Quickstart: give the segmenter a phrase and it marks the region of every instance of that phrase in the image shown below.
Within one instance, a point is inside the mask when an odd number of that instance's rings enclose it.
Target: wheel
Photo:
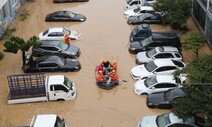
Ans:
[[[57,99],[57,101],[66,101],[63,99]]]

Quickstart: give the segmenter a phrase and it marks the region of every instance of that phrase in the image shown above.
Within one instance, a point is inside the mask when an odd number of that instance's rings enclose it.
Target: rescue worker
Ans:
[[[113,61],[112,66],[113,70],[117,71],[117,65],[116,61]]]
[[[109,77],[113,79],[114,80],[118,80],[119,77],[115,70],[112,70],[109,75]]]
[[[69,34],[65,34],[64,37],[64,41],[67,45],[68,44],[71,42],[69,41],[70,39],[68,35]]]
[[[98,81],[100,81],[104,80],[104,76],[102,70],[99,70],[98,73],[97,77]]]
[[[105,59],[101,64],[103,68],[104,74],[108,74],[110,72],[111,68],[112,65],[111,65],[109,61]]]

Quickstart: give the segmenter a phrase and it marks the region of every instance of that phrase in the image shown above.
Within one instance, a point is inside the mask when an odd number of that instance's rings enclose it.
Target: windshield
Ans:
[[[141,42],[142,46],[145,47],[154,41],[151,39],[153,38],[149,37],[147,38],[142,41]]]
[[[63,120],[57,116],[57,117],[54,127],[66,127],[65,124],[64,120]]]
[[[68,48],[69,47],[68,44],[64,43],[65,42],[60,42],[58,46],[62,51],[66,51]]]
[[[68,15],[72,18],[75,17],[75,14],[71,12],[70,11]]]
[[[155,49],[152,49],[148,51],[147,50],[146,55],[149,59],[150,58],[156,54],[157,53]]]
[[[139,28],[137,27],[132,31],[133,35],[135,35],[139,32]]]
[[[132,1],[133,0],[128,0],[127,2],[128,6]]]
[[[72,90],[73,83],[66,77],[65,76],[64,85],[66,86],[70,89],[68,90]]]
[[[56,56],[53,56],[51,57],[47,60],[52,61],[56,62],[59,66],[64,66],[65,61],[62,57],[60,60],[60,58]]]
[[[169,114],[168,113],[161,115],[157,116],[156,121],[157,126],[160,127],[164,127],[169,124],[171,123],[169,118]]]
[[[142,20],[146,18],[147,16],[148,18],[148,14],[145,14],[141,15],[138,17],[140,21],[141,20]]]
[[[157,83],[156,76],[152,76],[154,77],[148,78],[144,81],[144,83],[146,87],[150,87],[155,84]]]
[[[150,72],[151,72],[157,68],[157,65],[155,65],[154,61],[149,61],[151,62],[147,63],[144,65],[147,71],[148,70]]]
[[[134,12],[137,13],[141,10],[139,6],[138,8],[134,9]]]
[[[172,99],[171,92],[172,90],[171,89],[169,90],[164,92],[164,97],[165,101],[171,101]]]
[[[43,36],[45,36],[49,31],[49,29],[43,32]]]
[[[70,35],[71,33],[72,32],[64,28],[63,29],[63,33],[66,34]]]

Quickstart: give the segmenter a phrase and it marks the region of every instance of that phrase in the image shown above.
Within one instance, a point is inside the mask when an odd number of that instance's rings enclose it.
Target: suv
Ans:
[[[153,33],[151,36],[141,41],[137,41],[130,44],[129,51],[130,53],[135,54],[139,52],[144,51],[160,46],[168,46],[177,47],[179,51],[181,51],[181,47],[182,47],[180,40],[180,38],[177,33],[173,33],[169,32],[171,33],[163,34]]]

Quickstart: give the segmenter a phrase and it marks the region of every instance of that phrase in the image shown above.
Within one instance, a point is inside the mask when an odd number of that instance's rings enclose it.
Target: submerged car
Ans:
[[[176,88],[174,89],[170,89],[166,91],[159,92],[150,94],[147,96],[147,100],[146,103],[149,108],[155,108],[166,109],[170,109],[174,107],[172,105],[176,99],[181,98],[186,96],[186,94],[183,90],[182,88]]]
[[[39,33],[38,38],[39,36],[39,40],[64,40],[64,35],[67,34],[71,40],[77,40],[82,39],[82,34],[79,32],[74,30],[66,29],[68,28],[58,27],[52,27],[54,28],[50,28],[46,30],[43,32]]]
[[[76,21],[83,22],[87,19],[86,18],[85,16],[81,14],[77,14],[73,12],[69,11],[57,11],[49,14],[45,17],[45,21],[71,21],[75,22]]]
[[[142,15],[147,12],[155,12],[154,8],[150,6],[142,6],[140,7],[139,7],[135,9],[126,10],[124,13],[124,15],[125,17],[136,16]]]
[[[143,23],[155,23],[159,24],[162,23],[161,15],[153,12],[152,13],[146,12],[148,13],[145,13],[139,16],[130,16],[128,19],[127,23],[130,24],[137,25]]]
[[[150,94],[158,92],[162,92],[167,90],[175,88],[179,88],[183,87],[183,86],[177,83],[177,81],[173,75],[154,75],[154,76],[141,80],[137,81],[134,86],[134,90],[133,91],[138,95],[146,94]]]
[[[62,71],[66,72],[70,71],[72,72],[79,71],[81,69],[81,65],[78,60],[65,58],[62,58],[58,56],[46,56],[38,57],[37,59],[33,60],[32,55],[26,65],[23,66],[23,70],[25,73],[40,72],[45,72],[58,71],[56,72]]]
[[[178,118],[175,114],[171,112],[172,113],[166,113],[159,115],[146,116],[141,119],[138,124],[137,127],[183,127],[181,126],[171,126],[177,123],[195,124],[195,121],[193,117],[190,118],[185,121],[183,121],[183,119]],[[189,125],[188,127],[190,127]]]
[[[182,57],[177,48],[176,47],[160,46],[161,47],[156,47],[147,51],[145,51],[137,53],[136,58],[136,62],[137,64],[141,64],[146,63],[152,60],[159,59],[171,59],[175,60],[182,61]]]
[[[131,73],[130,73],[133,79],[142,79],[150,77],[157,74],[173,74],[175,70],[179,69],[181,70],[186,67],[185,63],[184,63],[180,61],[168,59],[156,59],[154,60],[153,60],[145,64],[140,65],[136,66],[131,69]]]
[[[71,2],[86,2],[90,0],[53,0],[53,3],[58,3]]]
[[[81,53],[79,48],[71,44],[66,44],[65,42],[57,40],[51,40],[53,41],[47,40],[49,41],[40,41],[40,45],[37,47],[33,47],[32,50],[32,56],[38,56],[36,57],[40,56],[51,55],[55,55],[66,58],[77,58],[80,54]]]

